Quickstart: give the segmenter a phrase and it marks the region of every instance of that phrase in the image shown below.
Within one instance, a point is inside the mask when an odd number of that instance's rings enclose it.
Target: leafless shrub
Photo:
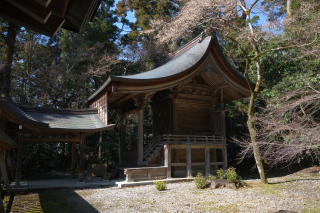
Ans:
[[[299,162],[308,157],[313,160],[320,159],[320,89],[316,82],[320,80],[320,75],[318,75],[313,83],[305,82],[305,85],[300,88],[290,92],[286,92],[282,93],[279,99],[266,100],[268,106],[262,109],[260,115],[256,116],[257,126],[257,141],[261,153],[261,157],[270,168],[280,165],[288,166],[291,164]],[[250,157],[253,155],[252,144],[249,137],[240,140],[235,138],[233,140],[237,145],[241,147],[241,151],[238,155],[238,159],[240,163],[245,157]]]

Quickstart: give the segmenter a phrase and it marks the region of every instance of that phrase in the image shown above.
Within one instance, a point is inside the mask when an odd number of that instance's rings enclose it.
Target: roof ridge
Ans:
[[[203,32],[188,42],[184,45],[180,47],[172,53],[170,54],[172,55],[168,56],[157,63],[156,64],[154,68],[154,69],[159,67],[165,64],[182,53],[195,45],[195,44],[200,43],[203,41],[205,34],[205,32]]]

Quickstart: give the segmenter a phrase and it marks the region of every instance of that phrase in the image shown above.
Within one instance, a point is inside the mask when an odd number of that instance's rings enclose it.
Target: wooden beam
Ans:
[[[138,143],[137,148],[138,156],[138,160],[137,164],[139,165],[143,165],[143,110],[144,112],[143,108],[139,110],[138,115]]]
[[[6,192],[9,194],[11,194],[11,190],[10,183],[8,176],[8,174],[6,168],[5,161],[4,150],[1,150],[0,155],[0,165],[1,169],[2,177],[6,186]]]
[[[171,166],[187,166],[187,163],[171,163]]]
[[[125,95],[122,97],[113,102],[114,103],[109,104],[109,109],[124,101],[129,99],[135,95],[133,94],[128,94],[126,95]]]
[[[189,146],[187,146],[186,154],[187,166],[187,178],[192,178],[192,174],[191,159],[191,147]]]
[[[80,149],[79,164],[79,180],[77,181],[81,182],[85,182],[83,181],[84,163],[84,145],[85,135],[81,135],[80,138]]]
[[[72,152],[71,167],[71,178],[74,178],[75,174],[75,169],[76,153],[76,142],[73,142],[72,145]]]
[[[22,165],[22,161],[23,145],[23,138],[22,129],[20,129],[20,135],[18,141],[19,141],[19,145],[17,155],[16,172],[15,183],[15,187],[21,186],[20,185],[21,173]]]
[[[52,11],[49,9],[45,7],[34,1],[18,0],[6,0],[10,3],[25,13],[38,21],[43,24],[46,23],[46,22],[51,15]]]
[[[50,9],[52,9],[52,12],[53,14],[63,18],[65,18],[67,10],[68,4],[69,4],[69,0],[54,0],[49,6]]]
[[[59,138],[61,139],[55,138],[23,138],[23,141],[26,142],[56,142],[54,143],[59,142],[76,142],[80,141],[80,138]]]
[[[0,17],[2,17],[12,22],[30,29],[47,36],[52,37],[54,36],[64,23],[66,19],[53,15],[51,15],[48,19],[45,24],[41,23],[24,12],[17,8],[13,5],[6,1],[0,1]]]
[[[37,2],[44,7],[48,7],[48,6],[51,2],[51,0],[33,0]]]
[[[210,151],[209,146],[206,146],[205,149],[205,176],[208,177],[209,177],[210,173]]]

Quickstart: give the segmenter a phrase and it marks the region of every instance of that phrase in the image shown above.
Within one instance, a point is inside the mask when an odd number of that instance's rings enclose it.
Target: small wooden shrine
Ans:
[[[17,24],[47,36],[53,37],[60,28],[63,28],[77,33],[90,21],[91,21],[101,2],[101,0],[2,0],[0,3],[0,17]]]
[[[95,109],[49,108],[20,106],[14,105],[10,100],[9,96],[0,92],[0,161],[3,179],[6,181],[7,189],[10,188],[6,169],[7,167],[2,165],[3,157],[5,153],[8,157],[8,152],[12,149],[18,149],[15,170],[13,171],[11,166],[10,172],[15,172],[15,187],[20,185],[22,159],[22,149],[24,143],[72,143],[72,153],[71,176],[74,176],[75,172],[75,163],[77,148],[77,142],[79,142],[79,149],[80,153],[79,158],[79,182],[83,182],[84,160],[84,148],[85,136],[98,132],[109,130],[114,128],[114,124],[108,125],[106,119],[99,116],[99,110]]]
[[[207,176],[212,173],[220,166],[227,169],[227,152],[225,118],[225,103],[250,96],[249,88],[245,79],[228,61],[224,55],[216,37],[208,36],[201,34],[163,61],[153,70],[130,76],[111,76],[88,100],[88,107],[101,109],[103,116],[107,116],[107,110],[120,109],[122,113],[120,151],[120,162],[125,163],[136,163],[141,168],[123,168],[128,181],[152,179],[159,176],[168,178],[175,177],[193,177],[200,169]],[[126,130],[125,117],[131,113],[138,113],[138,141],[137,150],[131,152],[124,150]],[[153,114],[153,140],[149,143],[143,143],[143,111],[148,101],[151,105]]]

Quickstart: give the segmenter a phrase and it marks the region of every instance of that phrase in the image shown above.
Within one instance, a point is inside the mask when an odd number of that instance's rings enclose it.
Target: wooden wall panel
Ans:
[[[217,112],[219,113],[212,113],[213,120],[212,122],[213,126],[212,128],[213,134],[218,135],[222,135],[222,129],[223,131],[222,127],[221,112]]]
[[[99,115],[103,121],[107,124],[108,124],[108,108],[107,104],[108,94],[106,93],[103,95],[98,99],[89,105],[89,108],[97,108],[98,110]]]
[[[196,106],[196,100],[194,100],[194,103],[184,102],[186,103],[175,103],[176,107],[174,109],[175,118],[174,123],[174,134],[210,134],[211,132],[210,106],[202,105],[200,108],[200,105]]]
[[[172,128],[172,104],[170,103],[171,104],[164,105],[156,108],[155,106],[153,109],[153,119],[154,117],[153,126],[153,135],[156,136],[158,135],[159,130],[160,130],[162,134],[171,134],[173,133]]]

